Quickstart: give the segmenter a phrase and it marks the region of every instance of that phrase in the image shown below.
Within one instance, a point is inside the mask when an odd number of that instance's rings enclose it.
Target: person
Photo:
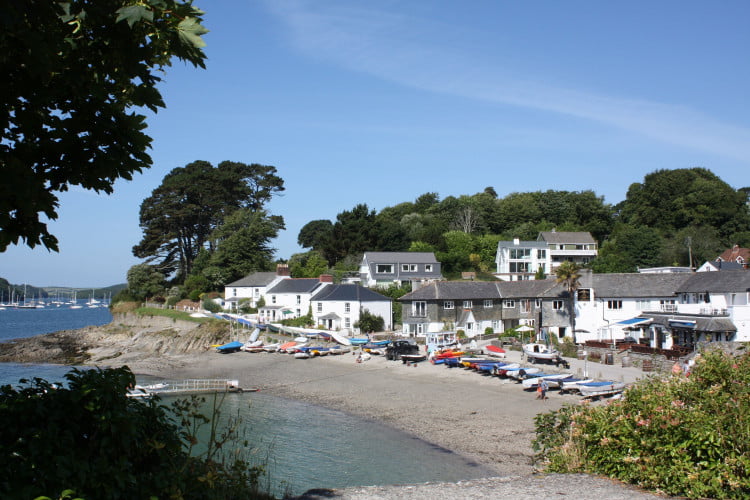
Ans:
[[[540,397],[541,395],[540,399],[544,400],[547,399],[546,393],[549,388],[547,381],[544,379],[542,379],[539,385],[539,388],[541,392]]]

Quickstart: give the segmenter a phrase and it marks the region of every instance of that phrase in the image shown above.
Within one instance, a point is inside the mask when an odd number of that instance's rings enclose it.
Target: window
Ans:
[[[238,289],[234,288],[232,290],[232,294],[235,298],[237,295],[237,290]]]
[[[296,303],[297,305],[301,304],[301,297],[300,295],[296,295]]]
[[[607,303],[607,308],[611,310],[617,310],[622,309],[622,300],[608,300]]]
[[[521,312],[525,312],[527,313],[531,311],[531,301],[527,299],[524,299],[520,301],[520,308]]]
[[[259,288],[255,288],[254,291],[254,295],[257,299],[258,298],[260,294],[260,290]]]
[[[344,307],[345,313],[350,313],[351,311],[350,302],[349,304],[348,302],[344,304]]]
[[[527,249],[511,249],[510,252],[510,259],[529,259],[531,255],[531,249],[525,248]]]
[[[544,249],[538,249],[537,252],[537,259],[546,259],[546,250]]]
[[[492,308],[493,306],[493,301],[490,299],[485,299],[484,302],[484,308]]]
[[[427,273],[431,273],[433,270],[432,264],[426,264],[425,267],[425,272]]]
[[[524,273],[529,272],[530,266],[530,262],[509,262],[509,272],[522,272]]]
[[[535,304],[536,308],[541,308],[542,306],[542,299],[535,299]]]
[[[454,309],[454,302],[452,301],[444,301],[443,305],[444,309]]]
[[[470,300],[464,300],[463,303],[463,308],[466,309],[471,309],[473,306],[473,302]]]
[[[415,316],[420,317],[426,316],[426,302],[422,301],[414,301],[412,304],[413,308],[412,312],[414,317]]]
[[[383,274],[393,274],[393,264],[377,264],[376,267],[376,273]]]
[[[503,307],[508,308],[515,308],[515,301],[511,299],[507,299],[503,301]]]
[[[276,297],[277,296],[273,295],[272,294],[271,299],[272,304],[276,304]]]
[[[553,300],[552,304],[553,306],[553,310],[562,310],[564,307],[564,301],[560,300]]]
[[[577,300],[580,301],[590,301],[591,299],[591,290],[586,288],[582,288],[577,290]]]
[[[471,322],[467,322],[466,325],[466,330],[469,331],[473,331],[474,329],[474,323]]]
[[[349,317],[345,317],[347,318],[344,318],[344,327],[346,328],[350,328],[351,321]]]
[[[641,311],[649,310],[651,306],[651,301],[647,299],[638,299],[636,302],[636,308]]]
[[[415,264],[402,264],[401,268],[402,272],[416,272],[417,270],[417,265]]]

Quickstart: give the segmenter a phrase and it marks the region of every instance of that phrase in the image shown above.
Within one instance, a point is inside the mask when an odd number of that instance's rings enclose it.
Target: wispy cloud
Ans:
[[[525,75],[511,74],[497,69],[498,63],[479,59],[468,46],[457,50],[443,40],[451,33],[451,26],[437,26],[432,22],[380,9],[356,7],[350,2],[334,3],[310,2],[272,2],[268,3],[269,9],[287,26],[290,43],[299,51],[324,62],[413,88],[497,104],[545,111],[593,121],[644,136],[660,142],[750,162],[750,129],[726,123],[684,106],[659,103],[642,99],[553,86],[544,82],[544,75]]]

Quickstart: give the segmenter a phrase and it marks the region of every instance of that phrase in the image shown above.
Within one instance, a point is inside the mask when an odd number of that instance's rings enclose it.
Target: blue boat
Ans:
[[[239,351],[243,344],[243,343],[238,341],[234,341],[222,345],[215,348],[221,353],[229,353]]]

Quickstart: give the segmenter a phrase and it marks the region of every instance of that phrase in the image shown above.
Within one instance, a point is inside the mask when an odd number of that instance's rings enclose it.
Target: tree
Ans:
[[[152,139],[142,131],[146,128],[145,117],[136,110],[146,108],[154,112],[165,106],[157,86],[164,68],[171,66],[174,57],[198,67],[204,68],[202,13],[188,0],[131,0],[50,2],[46,0],[4,1],[3,10],[3,28],[0,32],[0,66],[3,76],[0,86],[0,167],[4,176],[0,188],[0,251],[21,241],[32,248],[39,244],[53,251],[58,251],[58,242],[41,218],[52,220],[58,218],[59,194],[74,186],[110,194],[117,179],[131,179],[133,174],[150,167],[152,161],[147,152]]]
[[[297,240],[298,244],[303,248],[308,248],[314,250],[319,250],[329,243],[332,235],[333,227],[333,223],[328,220],[313,220],[301,228]]]
[[[262,207],[276,194],[284,190],[283,180],[277,176],[275,167],[224,161],[214,168],[209,162],[198,161],[176,168],[166,175],[162,182],[140,206],[140,225],[144,232],[141,242],[133,248],[134,256],[153,262],[166,275],[176,274],[176,279],[179,283],[192,272],[193,263],[202,249],[214,252],[222,240],[228,237],[226,232],[216,231],[232,213],[241,209],[245,211],[239,218],[252,218],[252,214],[261,212]],[[269,220],[261,234],[269,234],[273,227],[283,228],[283,218]],[[238,227],[236,222],[232,227]]]
[[[383,331],[384,327],[384,319],[380,316],[375,315],[368,310],[365,309],[361,311],[359,321],[355,322],[354,328],[359,328],[362,333],[367,333]]]
[[[321,274],[325,274],[328,270],[328,263],[319,252],[311,251],[304,254],[297,254],[293,255],[289,262],[290,273],[293,278],[318,278]]]
[[[160,293],[164,290],[165,282],[164,275],[152,267],[147,264],[137,264],[128,269],[127,276],[128,290],[131,296],[136,298],[141,301]]]
[[[566,291],[568,300],[568,306],[572,332],[573,343],[576,344],[575,301],[575,294],[580,285],[580,269],[578,265],[570,261],[565,261],[558,266],[555,270],[556,278],[556,282],[561,283],[564,287]]]

